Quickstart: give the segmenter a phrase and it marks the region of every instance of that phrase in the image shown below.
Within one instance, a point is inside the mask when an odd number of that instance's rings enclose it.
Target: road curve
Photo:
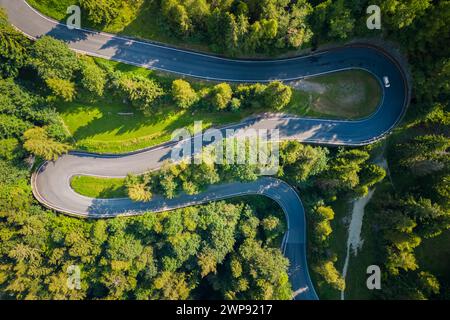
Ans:
[[[67,42],[72,49],[89,54],[144,67],[162,70],[200,78],[239,82],[267,82],[275,79],[287,81],[338,71],[358,68],[371,72],[381,82],[382,76],[388,76],[391,84],[390,88],[384,88],[382,101],[376,112],[367,118],[357,121],[346,121],[289,117],[266,119],[260,124],[269,128],[278,127],[284,139],[296,139],[306,142],[339,145],[361,145],[370,143],[388,133],[397,123],[405,110],[408,98],[407,84],[401,69],[393,59],[381,50],[366,46],[350,46],[317,53],[312,55],[278,60],[251,61],[247,60],[232,60],[163,46],[116,36],[109,34],[84,30],[70,30],[62,24],[43,16],[33,9],[24,0],[0,0],[0,5],[6,9],[11,23],[23,32],[33,38],[49,35]]]
[[[258,116],[230,126],[234,128],[279,129],[281,140],[297,140],[305,142],[332,145],[346,145],[351,146],[368,144],[386,135],[400,120],[408,104],[408,88],[403,71],[393,58],[379,49],[367,46],[344,47],[307,56],[279,60],[251,61],[226,59],[167,47],[88,30],[69,30],[64,25],[40,15],[23,0],[0,0],[0,6],[5,8],[12,24],[33,39],[47,34],[65,41],[72,49],[92,55],[140,66],[206,79],[239,82],[267,82],[275,79],[288,81],[331,72],[356,68],[366,70],[375,76],[383,89],[383,98],[376,112],[367,118],[356,121],[328,120],[294,117],[283,115]],[[156,197],[150,203],[134,203],[127,199],[91,199],[75,193],[70,187],[70,179],[75,175],[89,175],[111,177],[122,177],[129,173],[140,173],[159,168],[165,160],[169,158],[173,143],[167,143],[160,146],[127,155],[103,155],[73,152],[60,157],[57,161],[44,163],[32,177],[33,193],[40,202],[48,207],[71,215],[98,218],[137,214],[147,211],[162,211],[240,195],[257,194],[266,196],[278,202],[287,216],[288,229],[283,242],[283,251],[290,261],[290,279],[297,299],[317,299],[308,271],[306,259],[306,228],[305,215],[301,202],[296,193],[290,186],[280,180],[266,177],[250,183],[235,183],[212,186],[203,194],[192,196],[183,195],[171,200]],[[381,79],[385,76],[390,78],[391,87],[383,88]]]

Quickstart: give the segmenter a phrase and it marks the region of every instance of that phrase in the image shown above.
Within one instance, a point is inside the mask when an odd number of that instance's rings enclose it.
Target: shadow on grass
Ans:
[[[104,199],[113,198],[123,198],[127,197],[127,191],[125,186],[121,186],[117,187],[118,186],[112,187],[114,186],[110,186],[106,188],[105,188],[98,194],[98,198]]]

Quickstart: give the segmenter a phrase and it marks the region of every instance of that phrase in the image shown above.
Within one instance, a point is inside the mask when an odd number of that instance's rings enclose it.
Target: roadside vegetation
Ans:
[[[410,4],[405,1],[390,0],[364,1],[315,1],[299,0],[295,1],[281,0],[227,0],[221,1],[199,0],[105,0],[100,2],[93,0],[27,0],[30,4],[44,14],[58,20],[65,20],[67,7],[74,4],[80,5],[82,12],[82,26],[98,30],[160,42],[189,49],[213,52],[229,56],[251,57],[297,54],[301,49],[315,47],[325,43],[337,43],[347,41],[353,38],[360,38],[378,36],[384,32],[390,36],[390,32],[406,28],[411,25],[416,17],[421,17],[430,5],[430,0],[417,0]],[[366,25],[366,9],[369,4],[379,4],[386,15],[386,27],[381,31],[367,30]]]
[[[309,43],[313,34],[309,27],[305,24],[307,16],[312,12],[312,7],[305,1],[290,5],[287,1],[273,1],[269,4],[256,1],[226,1],[214,2],[202,0],[183,1],[173,0],[148,0],[120,1],[110,0],[100,2],[91,0],[70,1],[40,0],[31,0],[29,3],[45,14],[59,20],[64,20],[66,8],[73,4],[78,4],[82,8],[83,26],[105,31],[127,35],[161,42],[192,49],[222,53],[230,55],[253,55],[270,51],[272,54],[300,48]]]

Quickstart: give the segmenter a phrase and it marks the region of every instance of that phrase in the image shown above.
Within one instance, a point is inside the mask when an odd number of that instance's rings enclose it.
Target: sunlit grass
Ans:
[[[124,178],[106,178],[87,176],[76,176],[71,179],[71,186],[75,192],[88,197],[97,198],[116,198],[127,197],[127,193],[124,184]]]

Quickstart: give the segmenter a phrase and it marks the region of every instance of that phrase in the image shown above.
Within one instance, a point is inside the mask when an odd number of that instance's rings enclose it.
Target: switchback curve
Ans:
[[[409,101],[408,86],[404,72],[396,61],[382,50],[369,46],[347,46],[306,56],[277,60],[234,60],[181,50],[160,45],[87,30],[70,30],[62,24],[41,15],[22,0],[0,0],[0,6],[5,8],[12,24],[31,38],[49,35],[67,42],[72,49],[84,53],[140,66],[206,79],[236,82],[266,82],[274,80],[288,81],[347,69],[363,69],[373,74],[378,80],[383,89],[383,98],[376,112],[367,118],[355,121],[330,120],[293,117],[285,115],[265,115],[256,117],[231,126],[235,128],[279,129],[281,140],[297,140],[310,143],[354,146],[368,144],[383,137],[400,121]],[[283,242],[283,250],[290,261],[290,278],[298,299],[317,299],[308,271],[306,259],[306,225],[303,207],[295,191],[281,180],[266,177],[250,183],[235,183],[212,186],[203,194],[192,196],[183,195],[171,201],[157,198],[146,204],[132,202],[126,199],[90,199],[75,193],[70,187],[70,178],[75,175],[90,175],[110,177],[122,177],[129,173],[140,173],[159,168],[170,153],[173,143],[167,143],[157,147],[126,155],[103,155],[73,152],[61,157],[56,161],[44,163],[32,177],[32,186],[35,197],[44,205],[55,210],[77,216],[100,218],[122,215],[140,214],[146,211],[161,211],[248,194],[258,194],[266,196],[278,202],[287,216],[288,229]],[[383,77],[388,77],[391,84],[389,88],[383,86]]]

